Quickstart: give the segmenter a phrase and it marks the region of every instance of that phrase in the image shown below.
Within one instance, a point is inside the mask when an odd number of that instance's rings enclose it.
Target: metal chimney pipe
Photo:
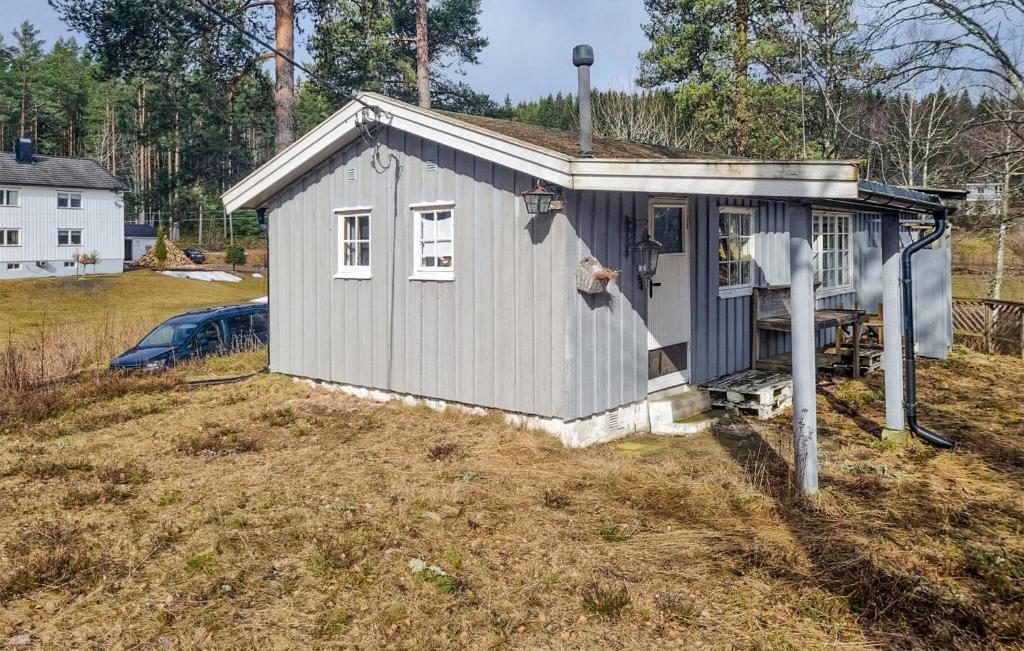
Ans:
[[[573,63],[578,69],[578,79],[579,89],[578,93],[580,132],[580,150],[579,155],[585,157],[593,157],[592,136],[592,118],[590,68],[594,61],[593,49],[590,45],[582,44],[576,46],[573,50]]]

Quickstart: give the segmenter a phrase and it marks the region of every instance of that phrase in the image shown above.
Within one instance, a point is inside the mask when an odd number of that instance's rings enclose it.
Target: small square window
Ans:
[[[450,209],[414,210],[414,278],[421,279],[450,280],[454,278],[454,212]]]
[[[20,229],[0,229],[0,246],[20,246]]]
[[[82,229],[58,229],[58,246],[78,246],[82,244]]]
[[[21,263],[7,263],[6,267],[8,271],[9,270],[20,270],[22,267]]]
[[[335,277],[346,278],[370,278],[371,228],[371,217],[369,213],[354,213],[350,214],[338,213],[338,269]]]
[[[70,208],[74,209],[81,208],[82,202],[82,197],[81,193],[57,192],[57,204],[58,208]]]

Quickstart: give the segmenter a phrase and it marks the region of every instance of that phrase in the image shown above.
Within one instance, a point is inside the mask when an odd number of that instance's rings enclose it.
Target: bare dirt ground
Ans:
[[[500,418],[365,402],[270,374],[232,385],[187,389],[185,376],[230,374],[263,364],[261,352],[210,361],[206,366],[154,377],[95,376],[58,389],[6,396],[0,403],[0,634],[44,649],[457,648],[1021,648],[1024,627],[1024,363],[959,351],[950,361],[923,363],[921,419],[961,442],[959,450],[944,453],[915,443],[903,448],[877,441],[883,408],[876,379],[823,384],[820,396],[822,494],[811,501],[794,496],[788,486],[788,420],[758,424],[735,418],[710,435],[689,439],[637,437],[585,450],[568,450],[545,434],[508,427]]]

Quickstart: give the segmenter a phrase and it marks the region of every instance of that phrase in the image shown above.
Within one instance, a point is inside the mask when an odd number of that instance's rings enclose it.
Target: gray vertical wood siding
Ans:
[[[566,351],[565,418],[569,420],[588,416],[644,399],[647,394],[647,330],[646,325],[647,293],[639,287],[634,254],[627,256],[626,221],[634,220],[636,238],[647,228],[648,199],[645,194],[571,191],[566,193],[566,210],[569,231],[565,239],[566,251],[562,275],[573,280],[576,266],[583,257],[592,256],[605,266],[623,270],[617,282],[610,283],[605,294],[589,295],[576,291],[574,279],[565,298],[566,332]]]
[[[362,142],[350,145],[275,197],[269,212],[271,238],[271,367],[277,372],[543,416],[560,416],[563,412],[566,345],[566,261],[568,225],[564,214],[531,219],[517,194],[531,186],[532,178],[391,128],[381,129],[379,151]],[[448,200],[455,204],[455,281],[413,281],[412,204]],[[371,206],[371,279],[335,279],[338,253],[337,208]],[[355,169],[355,180],[345,177],[348,169]]]

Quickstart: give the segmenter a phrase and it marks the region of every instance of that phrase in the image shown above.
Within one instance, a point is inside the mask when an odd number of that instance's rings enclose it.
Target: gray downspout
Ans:
[[[903,337],[905,398],[904,407],[906,418],[906,425],[915,436],[936,447],[950,449],[954,447],[954,443],[917,423],[916,372],[913,295],[912,282],[912,256],[943,236],[946,228],[946,209],[939,209],[933,212],[934,226],[933,231],[905,248],[901,255],[902,287]]]

